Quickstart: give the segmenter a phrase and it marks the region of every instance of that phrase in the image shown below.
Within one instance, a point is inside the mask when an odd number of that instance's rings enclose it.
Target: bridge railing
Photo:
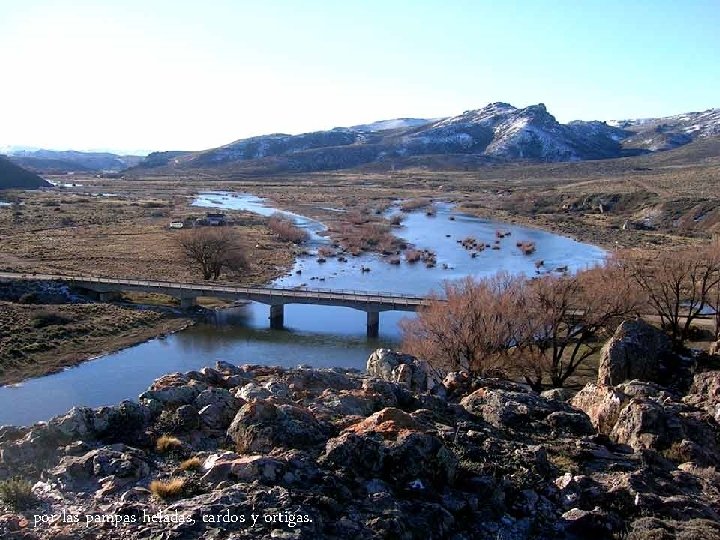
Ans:
[[[17,279],[53,281],[101,283],[109,284],[194,290],[200,289],[209,291],[233,293],[286,296],[293,296],[325,298],[332,296],[361,300],[375,299],[379,301],[394,299],[415,302],[425,301],[426,297],[395,292],[377,291],[367,291],[347,289],[317,288],[308,288],[301,286],[263,287],[251,287],[228,284],[223,284],[145,280],[133,279],[108,278],[89,276],[72,276],[49,274],[26,274],[0,273],[0,277],[5,277]]]

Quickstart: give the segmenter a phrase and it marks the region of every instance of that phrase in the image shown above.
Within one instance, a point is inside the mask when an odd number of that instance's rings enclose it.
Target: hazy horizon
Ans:
[[[266,3],[217,1],[211,3],[129,0],[123,3],[75,0],[7,0],[0,4],[0,46],[9,53],[3,67],[5,84],[0,91],[5,114],[0,129],[0,146],[26,146],[59,150],[103,150],[122,152],[207,149],[247,137],[279,132],[295,134],[402,117],[431,118],[453,116],[500,100],[521,107],[543,102],[559,122],[667,116],[717,107],[716,89],[719,85],[720,13],[714,0],[679,4],[670,0],[629,2],[496,2],[366,2],[355,4],[310,1],[299,4],[281,0]]]

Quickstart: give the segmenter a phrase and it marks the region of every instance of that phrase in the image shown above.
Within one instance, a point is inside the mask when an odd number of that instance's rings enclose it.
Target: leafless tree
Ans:
[[[635,253],[624,253],[623,261],[629,273],[645,295],[647,305],[660,319],[662,325],[679,346],[689,337],[692,324],[708,305],[712,304],[713,294],[720,283],[720,249],[717,243],[699,248],[687,248],[671,251],[655,252],[651,256]]]
[[[485,375],[500,371],[507,366],[508,354],[515,340],[517,295],[522,279],[504,274],[500,274],[492,278],[479,281],[468,278],[458,282],[445,284],[444,297],[436,296],[431,298],[427,306],[421,309],[416,319],[404,319],[400,324],[403,331],[403,351],[425,359],[433,366],[440,369],[460,370],[479,375]]]
[[[469,279],[446,285],[444,297],[434,297],[418,314],[418,318],[403,321],[403,350],[426,360],[434,367],[445,370],[462,370],[479,375],[511,373],[521,376],[534,388],[539,390],[548,382],[555,386],[563,386],[583,362],[600,349],[600,338],[612,333],[621,319],[636,314],[639,302],[631,281],[626,277],[624,268],[612,261],[606,265],[568,276],[547,276],[533,280],[501,274],[481,281]]]
[[[581,364],[598,351],[604,338],[613,332],[622,319],[637,314],[641,301],[623,267],[613,260],[603,265],[567,276],[546,276],[534,280],[525,287],[523,308],[519,312],[515,363],[528,384],[537,389],[542,388],[545,380],[549,380],[553,387],[561,387],[576,371]]]
[[[236,274],[248,267],[244,248],[235,231],[231,228],[201,228],[181,232],[176,239],[179,250],[192,266],[199,268],[205,280],[217,280],[223,272],[230,274]]]

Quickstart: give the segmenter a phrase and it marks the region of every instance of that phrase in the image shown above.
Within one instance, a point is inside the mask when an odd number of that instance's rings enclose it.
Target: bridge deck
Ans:
[[[414,311],[428,301],[424,297],[381,292],[288,288],[250,287],[204,283],[189,283],[130,279],[102,278],[86,276],[73,276],[49,274],[34,274],[4,273],[0,272],[0,281],[24,280],[29,281],[58,281],[99,292],[109,292],[129,290],[148,292],[156,292],[181,298],[193,298],[199,296],[206,296],[237,300],[250,300],[270,305],[291,304],[311,304],[349,307],[365,311],[386,311],[391,310]]]

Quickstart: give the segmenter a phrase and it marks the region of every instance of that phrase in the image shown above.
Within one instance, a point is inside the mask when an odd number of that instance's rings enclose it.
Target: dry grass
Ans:
[[[156,444],[156,450],[160,453],[167,453],[178,450],[182,448],[182,442],[178,438],[171,436],[167,435],[163,435],[157,439]]]
[[[181,462],[179,466],[181,470],[186,471],[194,471],[198,470],[202,468],[204,462],[200,457],[195,456]]]
[[[167,481],[153,480],[150,484],[149,489],[154,496],[163,500],[173,499],[181,497],[184,493],[186,485],[186,480],[182,478],[173,478]]]
[[[23,192],[18,195],[23,201],[21,221],[15,222],[11,212],[0,207],[0,270],[24,272],[31,271],[64,274],[88,274],[100,277],[130,277],[179,281],[193,281],[199,278],[178,254],[174,244],[179,231],[168,229],[169,221],[201,217],[205,214],[190,205],[192,194],[202,188],[196,187],[185,190],[170,183],[157,184],[127,183],[88,185],[98,181],[88,178],[76,178],[85,187],[43,192]],[[250,265],[240,278],[242,284],[254,285],[263,284],[280,275],[292,265],[293,253],[267,226],[266,219],[246,213],[228,211],[228,216],[246,246]],[[85,190],[120,193],[120,197],[92,197],[84,194]],[[163,204],[168,215],[158,215],[158,204]],[[178,196],[176,189],[188,196]]]

